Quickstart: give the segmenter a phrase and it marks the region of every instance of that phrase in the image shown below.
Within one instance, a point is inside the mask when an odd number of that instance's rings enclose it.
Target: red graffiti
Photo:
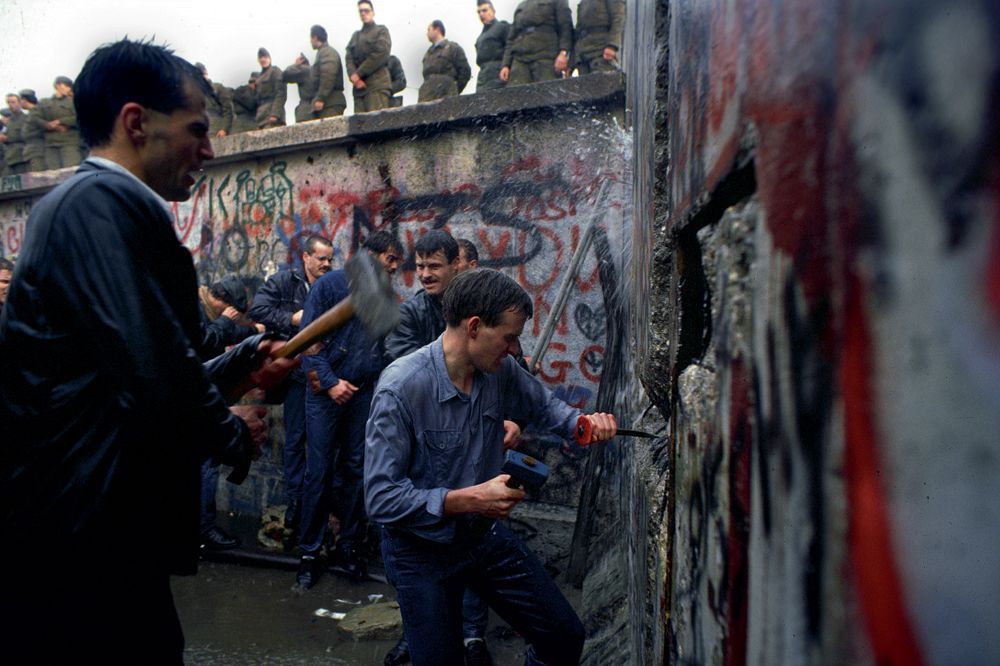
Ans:
[[[550,374],[544,365],[539,371],[538,376],[545,382],[551,384],[563,384],[566,380],[568,371],[573,365],[571,362],[563,360],[556,360],[552,361],[547,361],[548,365],[548,369],[555,372]],[[547,354],[552,351],[562,353],[566,352],[566,345],[558,342],[551,342],[547,348]]]

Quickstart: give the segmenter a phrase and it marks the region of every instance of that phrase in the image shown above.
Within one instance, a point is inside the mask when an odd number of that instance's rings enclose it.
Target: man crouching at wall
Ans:
[[[383,525],[382,550],[388,580],[395,586],[414,665],[463,665],[462,598],[466,586],[476,592],[529,643],[525,664],[577,664],[585,638],[582,623],[537,559],[498,519],[504,519],[525,495],[523,491],[506,486],[509,476],[501,473],[505,414],[571,440],[580,412],[555,398],[510,356],[532,311],[531,299],[515,281],[495,270],[472,270],[456,277],[443,296],[446,330],[436,341],[392,363],[383,373],[376,388],[366,432],[365,485],[366,506],[371,520]],[[613,415],[598,413],[588,415],[594,426],[593,442],[609,439],[617,431]]]

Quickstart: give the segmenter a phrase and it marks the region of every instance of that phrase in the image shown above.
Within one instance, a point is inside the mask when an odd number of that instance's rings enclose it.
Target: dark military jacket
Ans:
[[[44,98],[39,105],[40,111],[40,119],[47,123],[53,120],[58,120],[69,129],[64,132],[45,130],[45,145],[79,145],[80,137],[72,96]]]
[[[23,112],[15,113],[12,112],[12,116],[8,120],[6,134],[7,138],[3,145],[4,149],[3,160],[9,168],[27,161],[27,159],[24,155],[24,148],[25,144],[23,135],[23,131],[26,127],[28,118]]]
[[[252,89],[249,85],[245,84],[234,89],[233,94],[234,120],[233,118],[232,134],[243,132],[257,130],[256,117],[258,104],[256,91]]]
[[[326,43],[317,50],[316,60],[312,67],[312,75],[316,82],[316,90],[311,101],[322,100],[324,104],[324,111],[320,114],[325,116],[342,114],[346,106],[346,99],[344,95],[344,78],[340,55],[335,49]]]
[[[285,103],[287,99],[287,92],[286,85],[283,79],[281,69],[272,65],[261,72],[257,80],[257,101],[256,124],[259,128],[270,126],[267,119],[271,116],[276,116],[278,120],[277,124],[281,125],[285,124]]]
[[[579,62],[585,62],[602,56],[605,48],[609,46],[620,51],[625,11],[625,0],[581,0],[578,6],[577,15],[576,40],[574,48],[575,59]]]
[[[476,60],[479,70],[477,77],[477,91],[504,87],[504,82],[499,79],[499,73],[503,65],[503,58],[510,28],[510,24],[501,20],[495,20],[491,23],[484,26],[476,42]]]
[[[233,90],[221,84],[213,82],[212,87],[215,94],[215,98],[209,97],[206,101],[206,109],[210,119],[210,136],[215,137],[220,130],[224,130],[228,136],[232,131],[234,113],[233,104]]]
[[[388,29],[382,25],[367,24],[353,34],[345,53],[345,61],[349,78],[356,72],[365,83],[368,90],[391,90],[391,81],[388,69],[388,60],[391,49],[391,39]],[[367,94],[367,90],[354,89],[355,96],[363,96]]]
[[[516,7],[503,59],[503,65],[509,67],[515,57],[518,61],[531,62],[548,59],[554,60],[560,51],[570,52],[573,46],[573,33],[572,16],[567,0],[524,0]]]
[[[460,94],[471,77],[471,68],[463,49],[457,44],[446,39],[442,40],[428,49],[423,58],[423,76],[424,80],[419,91],[418,101],[429,101]]]
[[[388,67],[390,75],[391,85],[391,93],[394,95],[404,90],[407,83],[404,70],[398,57],[390,55],[388,62]]]
[[[45,131],[43,127],[43,121],[38,104],[34,108],[28,111],[26,120],[22,127],[21,134],[24,143],[23,152],[23,159],[27,161],[44,158],[45,139]]]
[[[294,64],[285,68],[283,72],[283,78],[286,84],[297,84],[300,100],[294,111],[296,123],[315,119],[313,112],[312,101],[316,94],[317,81],[312,67],[307,59],[301,64]]]

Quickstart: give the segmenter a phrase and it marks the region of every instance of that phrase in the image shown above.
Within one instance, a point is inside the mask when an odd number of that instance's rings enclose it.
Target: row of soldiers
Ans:
[[[5,176],[78,165],[85,151],[77,125],[73,101],[73,81],[67,77],[59,76],[54,80],[54,95],[39,101],[34,90],[28,89],[6,95],[6,108],[0,110],[0,122],[4,127],[4,131],[0,136],[0,154],[2,158],[2,172]]]
[[[286,70],[273,65],[270,53],[263,47],[256,53],[261,70],[252,74],[246,84],[233,89],[211,81],[206,65],[196,64],[215,91],[215,97],[208,100],[211,136],[216,137],[286,125],[287,85],[297,85],[300,101],[294,111],[295,123],[342,115],[346,109],[345,84],[350,84],[356,114],[402,105],[401,91],[407,86],[400,60],[391,54],[392,41],[387,27],[376,23],[373,0],[358,0],[357,5],[362,27],[352,35],[342,60],[320,24],[310,28],[310,43],[316,53],[312,65],[302,52]],[[575,29],[567,0],[524,0],[517,5],[511,23],[497,18],[492,0],[477,0],[477,12],[483,28],[476,41],[477,91],[482,91],[566,77],[576,70],[580,74],[617,69],[626,0],[580,0]],[[77,165],[85,152],[76,124],[71,79],[61,75],[54,82],[55,94],[40,103],[31,89],[7,95],[7,108],[3,110],[6,132],[0,135],[5,175]],[[431,44],[423,58],[423,80],[417,100],[426,102],[461,94],[471,77],[471,68],[462,46],[446,38],[446,26],[438,19],[427,26],[427,37]]]

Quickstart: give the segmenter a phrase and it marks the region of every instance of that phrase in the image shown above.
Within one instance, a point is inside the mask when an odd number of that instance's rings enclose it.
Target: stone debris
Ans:
[[[394,602],[376,603],[360,607],[349,611],[340,623],[339,628],[355,640],[395,640],[402,637],[402,620],[398,603]]]

